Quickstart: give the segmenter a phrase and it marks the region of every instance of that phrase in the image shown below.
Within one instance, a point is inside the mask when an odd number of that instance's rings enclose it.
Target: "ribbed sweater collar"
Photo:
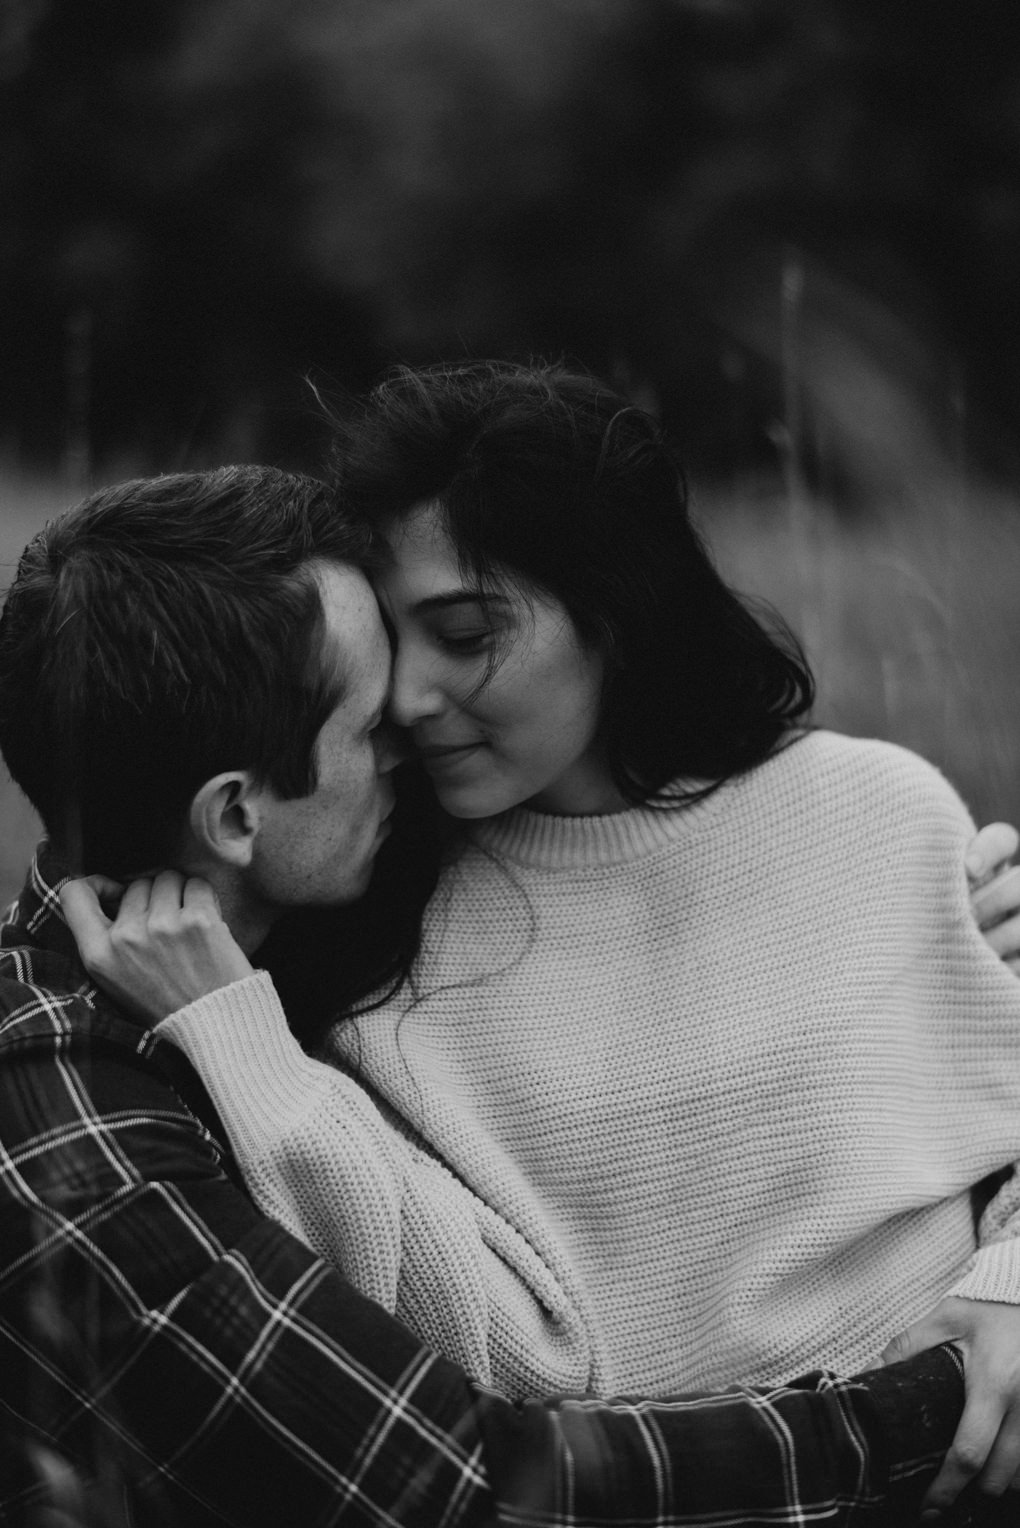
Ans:
[[[488,853],[540,869],[578,869],[603,867],[636,861],[699,833],[715,813],[728,788],[725,784],[704,800],[691,805],[671,808],[636,807],[620,813],[594,816],[558,816],[519,808],[473,825],[470,836],[472,841]]]

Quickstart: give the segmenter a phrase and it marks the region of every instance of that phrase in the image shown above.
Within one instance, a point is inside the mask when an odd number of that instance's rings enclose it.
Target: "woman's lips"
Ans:
[[[418,755],[428,769],[441,768],[455,765],[485,745],[479,741],[456,745],[428,745],[418,749]]]

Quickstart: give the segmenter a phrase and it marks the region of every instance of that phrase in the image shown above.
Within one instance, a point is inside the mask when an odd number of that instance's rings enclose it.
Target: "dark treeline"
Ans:
[[[1020,389],[1020,60],[1012,43],[1013,0],[386,0],[6,0],[0,12],[0,177],[5,202],[0,257],[0,433],[26,461],[83,449],[93,460],[127,449],[161,466],[221,450],[311,461],[318,446],[304,373],[328,385],[361,386],[390,362],[483,353],[568,353],[654,398],[708,466],[759,463],[774,452],[790,402],[790,371],[809,378],[817,335],[871,335],[877,352],[900,335],[897,359],[935,418],[952,418],[987,466],[1012,464]]]

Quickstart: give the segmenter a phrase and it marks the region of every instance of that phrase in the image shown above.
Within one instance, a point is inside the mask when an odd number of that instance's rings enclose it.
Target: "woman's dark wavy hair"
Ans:
[[[655,420],[594,378],[559,366],[484,362],[395,371],[358,405],[337,416],[329,473],[343,514],[371,531],[374,561],[385,554],[385,529],[425,500],[438,505],[465,572],[483,583],[513,578],[526,590],[536,586],[563,602],[584,642],[597,645],[606,658],[602,726],[613,777],[626,800],[669,807],[704,796],[720,783],[762,761],[788,735],[814,699],[811,676],[795,641],[777,620],[766,627],[720,579],[688,517],[683,470]],[[451,829],[420,770],[402,768],[392,835],[381,852],[369,894],[355,909],[299,915],[279,926],[262,952],[302,1039],[313,1043],[331,1018],[371,1007],[372,974],[391,993],[410,975],[425,909]]]
[[[813,702],[813,682],[800,647],[778,619],[760,619],[723,583],[689,517],[683,469],[657,421],[594,377],[559,366],[488,362],[393,371],[347,418],[338,420],[329,473],[345,513],[368,525],[375,536],[425,500],[437,504],[465,573],[485,584],[507,577],[545,591],[564,604],[582,640],[605,655],[602,736],[615,783],[627,801],[672,804],[695,797],[764,760]]]
[[[799,647],[779,621],[765,626],[720,579],[689,519],[683,471],[656,421],[593,377],[555,365],[489,363],[397,370],[356,406],[335,417],[329,476],[343,514],[370,532],[374,562],[385,556],[385,528],[426,500],[439,505],[466,574],[484,583],[512,578],[525,590],[538,586],[563,602],[581,637],[606,655],[602,721],[611,772],[625,800],[671,807],[695,799],[768,757],[812,703],[812,681]],[[301,1039],[313,1043],[337,1013],[365,1013],[373,987],[394,993],[411,973],[424,914],[453,825],[438,808],[427,779],[411,765],[402,769],[391,837],[383,846],[369,893],[356,908],[297,915],[277,928],[263,952]]]

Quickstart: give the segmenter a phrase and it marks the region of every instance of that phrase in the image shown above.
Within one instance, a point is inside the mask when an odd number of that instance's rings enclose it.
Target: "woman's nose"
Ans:
[[[394,654],[389,708],[389,716],[398,727],[411,728],[426,718],[437,715],[444,707],[434,657],[411,644],[398,643]]]

